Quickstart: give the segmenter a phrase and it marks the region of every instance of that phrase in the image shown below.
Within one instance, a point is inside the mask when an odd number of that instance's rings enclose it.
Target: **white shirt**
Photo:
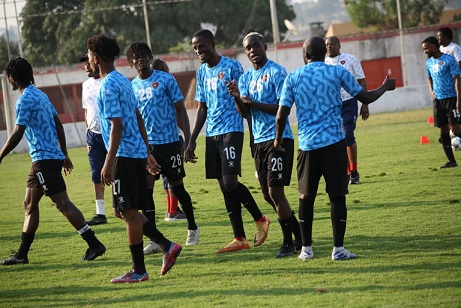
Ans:
[[[362,67],[359,60],[354,56],[350,54],[342,53],[335,57],[325,57],[325,63],[331,65],[341,65],[346,69],[353,75],[355,79],[364,79],[365,77]],[[342,88],[341,87],[341,95],[342,101],[348,100],[353,97]]]
[[[82,105],[83,109],[86,109],[86,120],[87,128],[92,131],[96,133],[101,133],[100,122],[97,99],[101,86],[101,79],[90,78],[83,82],[82,87]]]
[[[461,46],[453,42],[449,42],[451,43],[446,46],[444,46],[440,45],[440,51],[443,53],[445,53],[455,57],[456,61],[459,62],[461,61]]]

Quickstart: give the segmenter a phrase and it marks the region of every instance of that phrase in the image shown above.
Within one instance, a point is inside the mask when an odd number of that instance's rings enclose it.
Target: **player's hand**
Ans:
[[[366,121],[369,117],[369,109],[367,104],[362,104],[360,111],[360,114],[362,118],[362,120]]]
[[[71,159],[67,156],[66,156],[63,163],[63,169],[65,176],[66,176],[71,173],[71,172],[73,169],[73,165]]]
[[[240,96],[239,90],[237,84],[235,80],[230,81],[232,82],[227,82],[226,80],[226,84],[229,94],[234,97],[237,98]]]
[[[395,85],[396,79],[394,78],[390,78],[390,76],[386,76],[386,77],[383,83],[387,88],[388,91],[393,90],[395,89]]]
[[[198,158],[195,154],[196,143],[194,142],[190,142],[186,149],[185,153],[185,157],[184,161],[187,162],[196,163]]]
[[[280,151],[285,152],[285,150],[282,146],[283,142],[283,140],[279,141],[276,139],[274,141],[274,146],[276,150],[276,151]]]
[[[149,154],[147,158],[147,162],[146,167],[147,170],[150,174],[155,175],[159,174],[161,170],[161,166],[160,166],[152,155],[153,154]]]
[[[101,182],[105,185],[110,186],[113,182],[112,170],[113,168],[113,162],[111,162],[106,159],[106,160],[101,171]]]

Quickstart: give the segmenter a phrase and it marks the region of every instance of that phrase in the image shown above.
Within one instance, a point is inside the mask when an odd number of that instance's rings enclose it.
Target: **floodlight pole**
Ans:
[[[18,35],[18,44],[20,55],[20,57],[23,57],[22,41],[21,36],[20,23],[18,17],[16,2],[16,0],[14,0],[15,15],[16,19]]]
[[[150,36],[150,32],[148,19],[147,10],[146,0],[143,0],[142,2],[143,6],[144,20],[145,24],[146,36],[146,42],[149,47],[152,48],[151,45]]]
[[[277,45],[280,41],[279,28],[277,14],[276,4],[275,0],[269,0],[270,4],[271,18],[272,24],[273,40],[274,42],[275,62],[278,62],[278,56]]]
[[[397,11],[399,30],[400,43],[401,55],[401,62],[403,85],[405,87],[408,85],[407,82],[406,66],[405,55],[404,45],[403,38],[402,22],[401,18],[400,1],[401,0],[396,0],[397,7]]]

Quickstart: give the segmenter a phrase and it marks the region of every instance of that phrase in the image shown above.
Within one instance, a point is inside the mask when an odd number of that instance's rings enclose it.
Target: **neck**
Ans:
[[[443,53],[439,51],[437,53],[432,56],[436,59],[437,59],[441,57]]]
[[[217,65],[220,61],[221,59],[221,55],[217,54],[218,53],[214,52],[213,56],[209,59],[207,63],[208,67],[213,67]]]
[[[152,69],[150,69],[143,71],[139,72],[139,77],[142,79],[146,79],[150,77],[152,75],[153,71]]]
[[[112,63],[99,63],[99,70],[100,76],[101,78],[105,78],[109,73],[115,70],[115,67],[114,62],[110,62]]]
[[[259,70],[261,68],[266,64],[268,60],[267,57],[264,57],[262,60],[257,63],[253,63],[253,67],[255,70]]]

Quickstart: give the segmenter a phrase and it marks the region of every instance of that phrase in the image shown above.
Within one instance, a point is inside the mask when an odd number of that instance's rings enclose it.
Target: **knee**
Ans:
[[[232,192],[233,191],[237,188],[238,184],[238,181],[225,181],[223,184],[224,189],[228,192]]]
[[[266,202],[270,204],[273,204],[273,202],[272,198],[269,193],[270,192],[263,192],[262,195],[263,193],[263,197]]]

